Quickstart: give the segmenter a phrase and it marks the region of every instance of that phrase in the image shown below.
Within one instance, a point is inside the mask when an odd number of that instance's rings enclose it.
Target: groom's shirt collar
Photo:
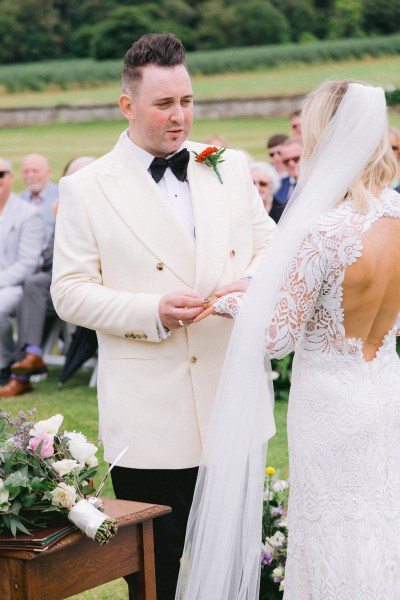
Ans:
[[[129,130],[127,128],[123,133],[122,137],[136,157],[142,164],[146,170],[149,170],[150,165],[154,159],[154,155],[151,154],[136,144],[132,141],[128,134]],[[182,145],[178,150],[172,153],[166,158],[168,158],[186,146]]]

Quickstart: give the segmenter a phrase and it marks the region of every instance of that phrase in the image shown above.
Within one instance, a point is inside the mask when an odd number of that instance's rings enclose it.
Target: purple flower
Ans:
[[[271,507],[270,510],[271,516],[277,515],[281,515],[283,514],[283,510],[282,508],[278,506],[279,507]]]
[[[273,560],[273,556],[270,553],[266,552],[262,552],[261,559],[261,564],[267,566],[271,564]]]

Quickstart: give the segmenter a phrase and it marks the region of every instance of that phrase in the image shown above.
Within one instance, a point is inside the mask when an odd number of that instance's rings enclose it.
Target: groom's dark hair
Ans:
[[[142,80],[142,67],[151,64],[162,67],[173,67],[182,64],[186,66],[185,55],[185,50],[181,40],[171,33],[164,33],[160,34],[151,34],[145,35],[135,42],[125,54],[122,76],[123,93],[133,92],[136,85]]]

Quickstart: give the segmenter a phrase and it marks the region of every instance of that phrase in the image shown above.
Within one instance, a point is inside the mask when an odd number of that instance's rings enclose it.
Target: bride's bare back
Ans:
[[[343,284],[343,294],[344,326],[347,338],[362,339],[364,359],[369,361],[374,358],[386,334],[394,326],[400,310],[400,220],[388,217],[381,217],[362,237],[362,256],[353,264],[347,267]]]

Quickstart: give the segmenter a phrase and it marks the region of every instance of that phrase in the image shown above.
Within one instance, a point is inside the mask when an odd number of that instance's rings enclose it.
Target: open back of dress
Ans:
[[[385,190],[366,213],[355,212],[351,199],[324,214],[317,226],[311,228],[292,264],[286,283],[280,293],[273,321],[266,333],[266,348],[270,357],[280,357],[295,350],[288,418],[290,468],[289,547],[285,578],[285,600],[395,600],[400,598],[400,362],[396,350],[396,340],[400,327],[400,195],[391,190]]]

